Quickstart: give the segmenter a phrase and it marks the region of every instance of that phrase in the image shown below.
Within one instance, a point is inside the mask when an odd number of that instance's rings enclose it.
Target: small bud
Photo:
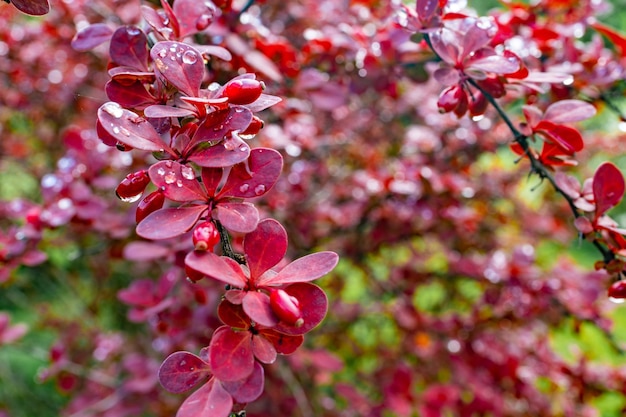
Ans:
[[[163,192],[160,189],[149,194],[141,201],[137,207],[136,212],[136,222],[138,223],[142,221],[146,217],[153,212],[163,207],[165,199]]]
[[[215,225],[212,221],[206,221],[197,225],[192,234],[192,239],[195,249],[201,251],[212,250],[215,245],[220,242],[220,235]]]
[[[137,200],[150,182],[150,179],[147,170],[142,170],[128,174],[120,183],[116,189],[116,195],[122,200],[128,202],[132,202]]]
[[[295,297],[291,296],[285,291],[281,289],[272,289],[270,292],[270,306],[272,310],[280,320],[289,325],[300,327],[305,323],[299,306],[299,302]]]
[[[465,95],[465,92],[460,84],[456,84],[450,87],[449,87],[442,92],[439,97],[437,104],[438,108],[441,113],[446,113],[450,112],[454,110],[458,107],[462,100]]]

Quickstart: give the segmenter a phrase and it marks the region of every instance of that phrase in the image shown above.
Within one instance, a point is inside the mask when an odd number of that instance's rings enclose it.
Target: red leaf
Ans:
[[[211,339],[209,355],[209,361],[212,371],[217,378],[223,381],[237,381],[246,378],[253,372],[255,362],[251,342],[251,334],[247,331],[236,331],[227,326],[222,326],[215,331]]]
[[[298,347],[302,345],[304,339],[303,335],[289,335],[282,333],[280,333],[272,329],[263,329],[259,331],[260,335],[270,341],[278,353],[286,355],[290,354],[296,351]]]
[[[12,4],[20,11],[26,14],[37,16],[46,15],[49,11],[49,5],[47,0],[11,0]]]
[[[214,378],[213,378],[184,401],[177,412],[176,417],[203,417],[207,416],[214,417],[228,417],[233,408],[233,400],[230,394],[225,390],[220,381]]]
[[[125,66],[144,71],[148,71],[148,51],[147,38],[144,32],[135,26],[122,26],[115,31],[112,36],[109,51],[111,59],[119,66]]]
[[[90,50],[103,43],[111,39],[113,31],[106,23],[96,23],[88,26],[77,32],[71,42],[72,48],[80,52],[84,52]]]
[[[248,291],[242,301],[242,306],[245,313],[255,322],[263,326],[272,327],[278,323],[278,319],[270,307],[269,296],[263,292],[255,291]]]
[[[216,191],[222,179],[225,171],[221,168],[203,168],[201,174],[202,182],[209,196],[215,196]]]
[[[273,187],[279,177],[282,170],[283,160],[279,152],[268,148],[255,148],[250,153],[247,163],[242,163],[235,165],[232,169],[224,186],[219,194],[221,196],[251,198],[263,195]]]
[[[243,274],[243,272],[236,262],[229,258],[219,256],[209,251],[195,251],[189,253],[185,259],[185,263],[188,267],[197,271],[209,277],[233,286],[237,288],[244,288],[247,283],[247,279]]]
[[[229,141],[224,141],[213,146],[196,151],[187,158],[188,160],[193,162],[202,167],[211,168],[219,168],[232,166],[246,160],[250,154],[250,147],[242,141],[233,144],[232,139]]]
[[[132,112],[121,107],[118,103],[112,102],[107,102],[100,107],[98,111],[98,120],[105,131],[118,141],[134,148],[150,151],[157,151],[158,152],[166,150],[171,153],[175,153],[161,139],[154,127],[143,118]]]
[[[179,22],[180,37],[182,38],[196,33],[204,29],[212,22],[216,10],[212,3],[208,2],[203,2],[195,0],[176,0],[173,5],[173,11]]]
[[[243,242],[244,250],[252,278],[257,279],[266,271],[280,262],[286,253],[288,243],[286,231],[280,223],[273,219],[266,219],[258,223],[256,230],[246,235]]]
[[[565,152],[570,155],[583,149],[584,146],[581,134],[575,129],[567,126],[556,124],[545,120],[543,120],[534,127],[533,131],[542,135],[547,139],[558,145]]]
[[[154,62],[157,71],[172,85],[180,90],[185,94],[189,96],[198,96],[200,87],[205,73],[204,59],[198,50],[187,44],[173,41],[163,41],[154,45],[150,51],[150,55]]]
[[[184,207],[174,208],[166,208],[155,211],[149,215],[139,223],[136,229],[137,234],[146,239],[156,240],[172,238],[180,235],[190,230],[198,220],[207,207],[203,205]]]
[[[543,117],[544,119],[556,124],[581,121],[590,118],[596,114],[596,110],[594,106],[584,101],[571,99],[569,100],[561,100],[550,105],[546,110]]]
[[[259,112],[273,106],[278,103],[282,101],[282,98],[272,95],[262,93],[260,97],[252,103],[244,106],[253,112]],[[345,99],[345,94],[343,98]]]
[[[264,388],[264,369],[258,362],[254,362],[254,371],[246,378],[239,381],[226,381],[222,382],[224,389],[229,392],[229,393],[237,403],[245,404],[253,401],[260,397]]]
[[[253,231],[256,229],[259,219],[259,214],[257,209],[252,203],[246,202],[220,202],[217,206],[214,215],[222,224],[226,228],[231,231],[241,233],[248,233]]]
[[[593,193],[596,204],[596,218],[600,217],[607,211],[619,203],[624,195],[625,187],[625,182],[621,172],[615,165],[609,162],[604,162],[596,171],[593,178]]]
[[[164,361],[160,367],[158,373],[158,379],[162,386],[168,391],[174,393],[181,393],[193,388],[196,384],[205,379],[210,375],[210,371],[209,364],[205,362],[199,357],[191,353],[183,351],[170,354]]]
[[[149,118],[170,118],[168,117],[178,118],[190,116],[195,114],[193,110],[170,106],[164,105],[151,105],[144,110],[144,115]]]
[[[273,344],[270,340],[261,335],[253,335],[252,340],[252,347],[254,355],[257,359],[259,361],[263,363],[268,364],[274,363],[277,357],[277,353],[276,349]]]
[[[335,252],[325,251],[307,255],[296,260],[287,265],[277,274],[273,276],[265,276],[257,281],[257,285],[261,286],[276,286],[291,283],[312,281],[325,275],[334,269],[338,261],[338,256]]]
[[[153,184],[164,192],[165,197],[171,200],[181,202],[188,202],[200,200],[205,200],[208,198],[200,184],[195,177],[195,173],[192,167],[173,161],[160,161],[151,166],[148,171]]]
[[[204,120],[199,126],[197,131],[193,138],[194,143],[198,143],[208,141],[220,141],[234,131],[242,131],[246,129],[252,120],[252,112],[248,109],[242,106],[231,106],[227,109],[213,112],[208,114]]]
[[[596,21],[590,25],[596,30],[607,37],[610,41],[620,49],[623,57],[626,56],[626,36],[614,29],[601,23]]]
[[[223,299],[219,304],[217,313],[221,321],[228,326],[233,327],[239,329],[246,329],[251,325],[249,317],[245,313],[241,305],[236,305],[232,303],[226,299]],[[227,298],[229,292],[234,291],[232,290],[227,293]]]
[[[108,81],[105,87],[106,94],[111,101],[116,102],[124,107],[133,108],[141,108],[155,102],[155,98],[146,90],[143,83],[138,80],[134,80],[129,84],[127,83],[123,84],[116,80],[113,79]]]
[[[326,314],[328,307],[328,302],[327,297],[323,290],[317,286],[308,282],[304,282],[291,285],[283,289],[290,295],[298,299],[299,306],[303,314],[304,324],[299,327],[286,325],[283,321],[275,327],[276,331],[291,335],[297,335],[306,333],[318,325],[322,321]]]

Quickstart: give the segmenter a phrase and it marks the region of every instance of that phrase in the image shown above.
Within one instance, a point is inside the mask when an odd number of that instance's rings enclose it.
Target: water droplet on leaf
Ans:
[[[195,174],[193,169],[192,168],[187,166],[183,166],[181,169],[182,176],[187,179],[189,180],[193,180],[195,178]]]
[[[197,62],[198,58],[197,53],[191,50],[188,50],[182,54],[182,62],[186,64],[194,64]]]
[[[178,179],[176,182],[176,186],[180,188],[184,185],[183,184],[182,180]]]
[[[157,174],[161,176],[163,176],[165,173],[165,169],[161,167],[157,169]]]
[[[115,118],[120,118],[123,116],[124,112],[123,108],[117,103],[113,102],[109,102],[105,104],[104,104],[102,108],[103,110],[104,111]]]
[[[260,184],[256,186],[254,190],[255,194],[258,196],[263,195],[261,194],[265,193],[266,189],[265,185],[261,184]]]
[[[249,188],[249,184],[242,184],[239,189],[240,192],[243,193],[247,192],[247,191]]]
[[[176,179],[176,175],[173,171],[169,171],[164,177],[164,180],[166,184],[171,184],[175,182],[177,178]]]

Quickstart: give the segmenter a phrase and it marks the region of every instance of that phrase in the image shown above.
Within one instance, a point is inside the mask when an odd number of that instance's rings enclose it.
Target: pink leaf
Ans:
[[[540,109],[534,106],[530,105],[525,105],[521,108],[526,119],[528,124],[532,127],[536,126],[541,120],[543,115]]]
[[[439,4],[439,0],[417,0],[416,5],[416,11],[421,21],[425,22],[430,20],[434,15],[436,11]]]
[[[328,307],[328,302],[327,297],[323,290],[315,285],[307,282],[303,282],[290,285],[284,289],[288,294],[295,297],[299,302],[299,307],[303,314],[304,324],[300,327],[288,325],[283,322],[279,323],[275,328],[277,332],[293,335],[298,335],[306,333],[318,325],[322,321],[326,314]]]
[[[252,103],[244,106],[253,112],[259,112],[273,106],[278,103],[282,101],[282,98],[272,95],[262,93],[260,97]],[[345,97],[344,98],[345,101]]]
[[[132,112],[123,108],[118,104],[114,102],[107,102],[100,107],[98,111],[98,120],[103,128],[107,133],[118,141],[134,148],[150,151],[159,151],[168,150],[173,152],[161,139],[154,127],[143,118]]]
[[[233,400],[231,396],[223,387],[220,381],[213,378],[185,400],[177,412],[176,417],[203,417],[207,416],[214,417],[228,417],[232,410],[233,404]]]
[[[214,213],[215,218],[221,222],[224,227],[231,231],[241,233],[248,233],[253,231],[257,226],[259,219],[258,211],[252,203],[246,202],[219,202]]]
[[[288,243],[286,231],[280,223],[273,219],[266,219],[258,223],[257,229],[246,235],[243,243],[247,261],[251,276],[256,279],[269,269],[280,262],[286,253]]]
[[[212,21],[216,12],[215,6],[211,3],[194,0],[176,0],[173,5],[173,9],[174,15],[178,17],[179,23],[180,37],[182,38],[196,33],[206,28]]]
[[[558,124],[559,123],[576,122],[590,118],[596,114],[596,110],[594,106],[584,101],[570,99],[572,100],[561,100],[550,105],[546,110],[544,115],[544,119]]]
[[[276,349],[273,344],[270,340],[261,335],[254,335],[252,338],[252,347],[254,355],[257,359],[259,361],[266,364],[270,364],[274,363],[277,357],[277,353]]]
[[[146,239],[156,240],[172,238],[180,235],[190,230],[206,210],[208,208],[202,204],[195,206],[174,208],[164,208],[154,212],[149,215],[139,223],[136,229],[137,234]]]
[[[129,243],[124,247],[123,254],[125,259],[137,262],[144,262],[161,258],[165,258],[170,252],[169,248],[153,242],[141,241],[134,241]]]
[[[568,175],[560,171],[554,174],[554,178],[557,185],[565,194],[574,199],[578,198],[581,194],[580,191],[581,187],[579,181],[574,176]]]
[[[229,301],[229,295],[234,292],[239,294],[247,292],[240,290],[230,290],[226,292],[225,299],[221,301],[218,307],[218,316],[223,323],[234,328],[243,330],[249,328],[251,324],[250,319],[245,313],[241,305],[239,304],[234,304]]]
[[[168,391],[174,393],[182,393],[192,388],[210,375],[210,369],[208,363],[204,362],[201,358],[191,353],[183,351],[170,354],[164,361],[160,367],[158,373],[158,379],[162,386]]]
[[[222,179],[224,174],[224,170],[220,168],[203,168],[201,173],[202,181],[208,195],[211,196],[215,196],[216,191]]]
[[[195,114],[193,110],[170,106],[164,105],[151,105],[144,110],[144,115],[149,118],[168,118],[166,117],[180,118],[190,116]]]
[[[607,211],[619,203],[624,195],[625,187],[624,179],[619,169],[613,164],[609,162],[604,162],[596,171],[593,178],[593,193],[596,204],[596,218],[600,217]]]
[[[147,91],[143,83],[138,80],[133,80],[130,84],[128,83],[123,84],[113,78],[112,80],[108,81],[105,87],[106,94],[111,101],[116,102],[124,107],[135,108],[141,108],[155,102],[155,98]]]
[[[312,281],[325,275],[334,269],[338,261],[338,256],[335,252],[325,251],[307,255],[292,262],[285,267],[275,276],[265,276],[257,281],[257,285],[269,286],[276,285],[281,285],[291,283]]]
[[[185,264],[189,267],[211,278],[231,285],[237,288],[244,288],[247,283],[247,279],[238,264],[228,258],[219,256],[209,251],[196,251],[188,253],[185,259]]]
[[[242,163],[234,166],[231,171],[225,184],[219,195],[222,197],[232,197],[251,198],[263,195],[273,187],[281,173],[283,164],[283,159],[279,152],[268,148],[255,148],[250,153],[247,163]]]
[[[250,156],[250,148],[245,142],[235,143],[231,141],[219,143],[210,147],[195,151],[187,159],[202,167],[211,168],[215,168],[228,167],[244,161]]]
[[[188,202],[200,200],[206,200],[208,197],[195,177],[195,173],[192,167],[173,161],[160,161],[151,166],[148,171],[152,182],[155,186],[163,190],[165,197],[171,200],[181,202]]]
[[[227,109],[213,112],[208,114],[204,120],[199,126],[193,139],[195,143],[210,141],[220,141],[234,131],[242,131],[246,129],[252,120],[252,112],[248,109],[242,106],[231,106]]]
[[[150,55],[154,62],[157,71],[172,85],[180,90],[185,94],[189,96],[198,96],[200,87],[205,73],[204,61],[200,53],[194,48],[188,44],[172,41],[163,41],[156,44],[151,48]]]
[[[470,65],[471,69],[478,69],[487,72],[491,72],[499,74],[504,74],[513,73],[519,70],[520,66],[518,61],[509,57],[497,55],[491,55],[476,60],[472,60]]]
[[[259,398],[263,391],[264,387],[264,371],[262,366],[258,362],[254,362],[254,371],[245,379],[238,381],[226,381],[222,382],[224,389],[229,392],[229,393],[237,403],[241,403],[243,404],[251,402]]]
[[[245,313],[255,322],[263,326],[272,327],[278,323],[278,319],[271,309],[270,304],[269,296],[263,292],[255,291],[248,291],[242,301],[242,306]]]
[[[144,32],[134,26],[122,26],[115,31],[112,36],[109,51],[111,59],[119,66],[125,66],[144,71],[148,71],[148,53],[147,38]]]
[[[280,333],[272,329],[263,329],[259,331],[260,336],[270,341],[278,353],[285,355],[288,355],[294,352],[302,345],[304,338],[302,335],[289,335],[282,333]]]
[[[492,38],[490,34],[488,29],[480,27],[479,24],[480,22],[476,22],[473,26],[470,27],[463,38],[463,42],[462,46],[463,52],[463,56],[467,57],[474,52],[488,45]]]
[[[204,55],[214,56],[219,58],[225,61],[229,61],[232,60],[232,54],[226,48],[216,45],[197,45],[196,48]]]
[[[223,381],[237,381],[248,377],[253,371],[255,362],[252,350],[251,339],[251,334],[247,330],[243,331],[236,331],[227,326],[222,326],[215,331],[211,339],[209,355],[209,361],[212,371],[217,378]]]
[[[577,230],[584,234],[590,233],[594,230],[593,226],[591,222],[588,218],[582,216],[575,219],[574,224]]]
[[[96,23],[88,26],[77,32],[71,42],[72,48],[80,52],[84,52],[90,50],[103,43],[111,39],[113,31],[107,24],[101,23]]]

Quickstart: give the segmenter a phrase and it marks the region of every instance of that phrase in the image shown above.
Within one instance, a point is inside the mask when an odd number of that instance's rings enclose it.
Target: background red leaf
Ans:
[[[78,31],[72,40],[71,45],[73,49],[82,52],[90,50],[99,45],[111,39],[113,31],[106,23],[94,23]]]
[[[619,203],[624,195],[625,187],[625,182],[622,174],[618,168],[613,164],[608,161],[599,166],[594,175],[593,180],[593,193],[596,205],[596,217],[600,217],[607,211]]]
[[[288,243],[286,231],[280,223],[273,219],[266,219],[258,223],[257,229],[246,235],[244,239],[244,250],[250,271],[251,277],[258,278],[266,271],[280,262],[286,253]]]
[[[205,362],[199,357],[191,353],[183,351],[173,353],[166,358],[159,369],[158,375],[159,381],[164,388],[173,393],[181,393],[190,389],[209,376],[210,372],[209,364]]]

